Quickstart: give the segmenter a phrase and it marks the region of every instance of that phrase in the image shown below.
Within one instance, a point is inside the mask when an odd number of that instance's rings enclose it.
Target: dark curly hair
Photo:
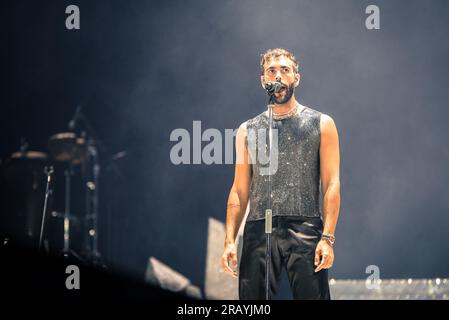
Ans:
[[[280,56],[284,56],[292,61],[294,65],[294,69],[297,74],[299,72],[298,63],[294,55],[290,52],[282,48],[275,48],[273,49],[268,49],[265,53],[261,54],[260,67],[262,76],[264,73],[264,65],[265,63],[273,58],[276,58]]]

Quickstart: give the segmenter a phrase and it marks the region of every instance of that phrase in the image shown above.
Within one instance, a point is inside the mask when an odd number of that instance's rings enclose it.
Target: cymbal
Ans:
[[[40,160],[45,160],[48,158],[47,154],[42,152],[36,151],[28,151],[24,152],[18,151],[20,152],[15,152],[11,155],[11,159],[21,159]]]
[[[17,168],[19,170],[26,170],[30,169],[31,170],[39,168],[43,168],[43,167],[47,162],[48,156],[46,153],[37,151],[27,151],[25,152],[19,151],[11,154],[11,156],[5,161],[4,166],[5,170],[13,170],[13,168]]]
[[[86,143],[84,138],[77,137],[75,133],[71,132],[64,132],[62,133],[57,133],[50,137],[49,142],[49,150],[53,157],[57,161],[66,162],[70,162],[75,165],[83,162],[86,156]]]
[[[8,181],[18,181],[23,182],[24,177],[28,176],[30,173],[35,172],[33,173],[39,172],[43,174],[43,167],[47,164],[48,156],[46,153],[37,151],[19,151],[11,154],[2,165],[2,171],[4,175]]]

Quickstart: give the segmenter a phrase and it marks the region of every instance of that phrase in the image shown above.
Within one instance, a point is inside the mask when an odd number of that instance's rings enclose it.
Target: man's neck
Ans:
[[[290,111],[298,104],[294,96],[294,94],[286,103],[282,104],[275,104],[274,108],[273,109],[274,114],[284,114],[289,112]]]

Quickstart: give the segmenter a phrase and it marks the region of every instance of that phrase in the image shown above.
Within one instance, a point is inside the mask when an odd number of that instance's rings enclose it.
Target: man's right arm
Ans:
[[[234,271],[237,267],[237,255],[235,245],[235,239],[245,214],[248,203],[251,178],[251,169],[246,140],[247,138],[246,123],[244,123],[238,129],[236,137],[236,158],[234,182],[228,197],[226,225],[225,251],[222,257],[221,261],[225,271],[235,276],[238,274]],[[234,270],[231,269],[229,265],[229,260],[231,260],[234,266]]]

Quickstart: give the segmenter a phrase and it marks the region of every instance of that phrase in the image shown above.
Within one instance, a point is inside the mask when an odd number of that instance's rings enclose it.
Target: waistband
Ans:
[[[273,227],[280,227],[289,223],[299,223],[308,222],[315,225],[320,225],[324,222],[323,221],[321,217],[296,216],[281,216],[277,215],[272,217],[272,223]],[[265,219],[260,219],[256,220],[252,220],[246,221],[246,224],[265,224]]]

